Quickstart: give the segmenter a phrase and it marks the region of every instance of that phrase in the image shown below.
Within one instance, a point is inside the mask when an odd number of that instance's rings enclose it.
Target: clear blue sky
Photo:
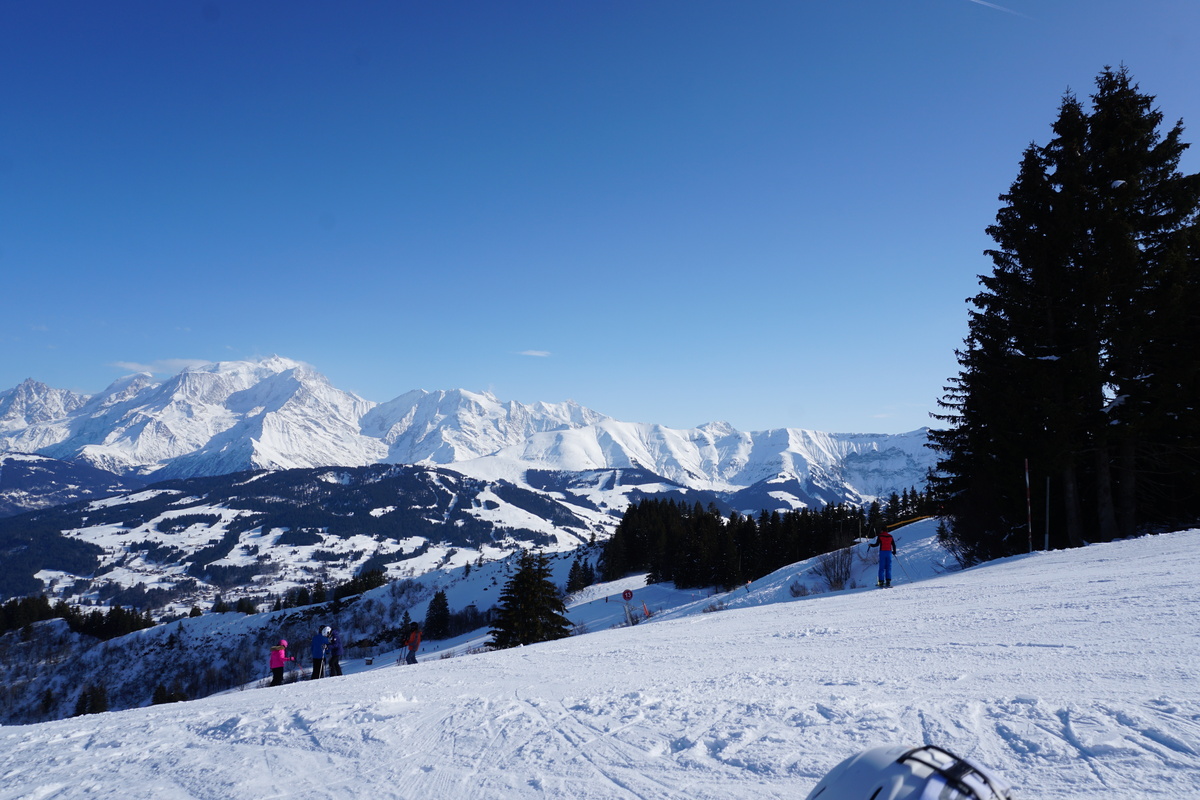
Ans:
[[[1088,96],[1100,69],[1124,63],[1167,115],[1191,125],[1185,140],[1200,142],[1200,4],[1194,0],[892,0],[758,2],[693,0],[128,2],[0,1],[0,391],[29,378],[91,394],[136,368],[172,374],[182,363],[280,355],[310,363],[340,387],[381,402],[414,388],[489,390],[504,400],[576,401],[619,419],[686,427],[723,419],[746,431],[789,426],[853,432],[901,432],[929,424],[962,342],[990,225],[1028,142],[1045,142],[1065,90]],[[1188,151],[1184,168],[1200,171],[1200,153]]]

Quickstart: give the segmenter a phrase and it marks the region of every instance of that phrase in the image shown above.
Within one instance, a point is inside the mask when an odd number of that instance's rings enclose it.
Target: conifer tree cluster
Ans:
[[[1200,176],[1180,174],[1183,123],[1161,132],[1162,114],[1123,69],[1105,68],[1097,78],[1089,109],[1072,94],[1065,95],[1047,145],[1030,144],[989,234],[997,246],[987,251],[994,265],[972,302],[967,340],[957,353],[960,369],[940,403],[947,428],[931,432],[931,443],[940,455],[936,487],[950,517],[948,536],[970,562],[1023,551],[1049,531],[1051,548],[1117,538],[1160,526],[1194,522],[1200,493],[1200,345]],[[1027,503],[1025,466],[1028,459],[1033,501]]]
[[[76,703],[73,716],[79,716],[89,714],[103,713],[109,710],[109,703],[107,690],[104,686],[99,684],[89,683],[81,690]]]
[[[26,626],[35,622],[56,618],[64,619],[72,631],[106,640],[154,626],[154,622],[149,613],[141,614],[115,605],[105,613],[97,609],[86,613],[77,606],[72,606],[60,600],[52,605],[43,594],[35,597],[13,598],[0,606],[0,633]]]
[[[727,589],[759,578],[786,565],[844,547],[858,536],[872,534],[882,526],[905,518],[932,513],[933,497],[913,490],[890,496],[885,508],[874,502],[867,508],[846,504],[831,504],[819,509],[802,509],[785,512],[761,512],[757,519],[733,511],[727,520],[713,505],[706,509],[669,499],[646,499],[628,509],[612,537],[605,543],[601,564],[603,580],[613,580],[634,571],[647,571],[649,582],[672,582],[679,588],[719,586]]]
[[[548,558],[542,553],[521,552],[515,571],[503,588],[491,632],[492,638],[489,643],[493,648],[501,649],[564,638],[570,635],[571,625],[565,615],[566,610],[557,588],[552,581]]]
[[[573,562],[568,574],[566,589],[568,593],[576,592],[595,583],[596,579],[594,568],[589,561],[577,556]]]

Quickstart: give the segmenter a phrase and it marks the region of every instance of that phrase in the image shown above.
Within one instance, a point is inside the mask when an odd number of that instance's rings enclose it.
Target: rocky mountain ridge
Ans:
[[[256,361],[224,362],[189,368],[160,383],[147,373],[126,376],[95,396],[82,396],[30,380],[0,394],[0,451],[34,453],[145,480],[158,480],[227,474],[244,470],[363,466],[380,463],[444,465],[477,477],[502,478],[522,485],[528,469],[569,473],[593,470],[642,469],[693,489],[736,492],[774,482],[802,487],[790,507],[843,500],[858,502],[922,484],[935,459],[925,445],[925,430],[901,434],[834,434],[798,429],[740,432],[721,421],[686,430],[619,421],[573,402],[524,404],[464,390],[412,391],[382,405],[340,390],[309,365],[274,356]]]

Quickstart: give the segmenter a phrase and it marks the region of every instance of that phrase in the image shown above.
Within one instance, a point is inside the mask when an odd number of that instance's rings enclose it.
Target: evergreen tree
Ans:
[[[257,608],[253,600],[247,597],[239,598],[235,604],[234,610],[239,613],[250,615],[257,613]]]
[[[494,623],[490,645],[499,649],[564,638],[570,635],[570,623],[565,616],[566,611],[557,589],[550,579],[549,561],[544,554],[522,551],[517,563],[517,569],[503,587]]]
[[[567,593],[573,593],[580,590],[584,586],[581,575],[582,571],[581,559],[577,556],[574,560],[569,571],[566,587]]]
[[[1023,551],[1029,539],[1024,464],[1043,480],[1049,476],[1055,505],[1052,546],[1078,545],[1086,538],[1111,539],[1165,519],[1153,495],[1167,489],[1197,495],[1197,438],[1186,429],[1195,415],[1195,389],[1197,371],[1195,225],[1200,199],[1200,176],[1182,176],[1176,167],[1184,147],[1180,123],[1163,137],[1158,130],[1163,117],[1123,70],[1105,69],[1097,79],[1090,112],[1071,94],[1063,99],[1049,144],[1028,146],[995,222],[987,231],[997,245],[988,251],[994,270],[980,279],[983,290],[974,298],[965,347],[957,352],[960,368],[940,404],[948,429],[931,432],[931,442],[941,455],[935,489],[951,520],[949,535],[968,562]]]
[[[567,592],[575,592],[594,584],[596,579],[595,572],[589,561],[581,557],[583,556],[577,556],[573,563],[568,575],[567,588]]]
[[[81,691],[74,710],[74,716],[107,712],[109,707],[106,687],[101,685],[88,683]]]
[[[177,686],[169,690],[162,684],[158,684],[153,691],[151,701],[152,705],[156,705],[170,703],[186,701],[188,699],[185,693]]]
[[[890,525],[894,524],[902,519],[902,512],[901,497],[894,491],[890,493],[883,512],[884,519],[886,524]]]
[[[877,531],[883,527],[884,521],[882,510],[878,501],[872,501],[868,508],[866,519],[867,528],[871,531]]]
[[[446,594],[444,590],[438,590],[430,601],[427,611],[423,628],[423,636],[430,639],[443,639],[449,637],[450,611]]]

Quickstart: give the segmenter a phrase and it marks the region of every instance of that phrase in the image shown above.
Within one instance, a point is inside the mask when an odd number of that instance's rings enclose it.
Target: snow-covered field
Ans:
[[[879,744],[938,744],[991,768],[1028,798],[1200,798],[1200,592],[1194,570],[1200,530],[1000,560],[965,571],[941,574],[929,521],[902,530],[900,584],[893,590],[855,589],[794,599],[788,589],[805,570],[800,564],[725,596],[692,599],[676,592],[675,608],[633,628],[607,628],[618,603],[594,590],[571,613],[593,633],[533,647],[446,659],[431,651],[418,666],[352,663],[347,677],[240,691],[191,702],[0,729],[0,800],[15,798],[446,798],[639,798],[802,799],[827,769],[851,754]],[[651,610],[668,602],[664,587],[637,587],[633,607],[654,593]]]

